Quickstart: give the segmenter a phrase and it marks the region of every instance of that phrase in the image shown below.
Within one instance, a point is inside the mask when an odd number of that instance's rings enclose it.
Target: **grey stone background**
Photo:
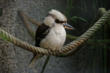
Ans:
[[[39,21],[42,21],[43,19],[47,14],[50,9],[57,9],[65,13],[67,5],[67,1],[65,0],[1,0],[0,3],[0,7],[4,9],[3,14],[0,18],[0,26],[8,32],[17,37],[34,45],[34,41],[29,34],[26,29],[25,26],[20,18],[17,13],[17,10],[22,10],[26,12],[27,14],[33,18],[34,18]],[[92,45],[86,43],[72,56],[63,58],[59,57],[56,57],[52,56],[49,61],[44,72],[45,73],[104,73],[104,51],[103,53],[104,46]],[[29,52],[18,47],[17,47],[14,45],[6,42],[1,39],[0,42],[0,73],[40,73],[42,69],[42,67],[45,61],[46,57],[44,57],[38,60],[34,68],[29,68],[28,65],[32,57],[32,53]],[[73,9],[70,14],[72,16],[78,16],[83,18],[87,20],[90,23],[85,23],[78,21],[78,23],[74,24],[71,22],[71,25],[75,26],[77,30],[70,32],[69,31],[67,32],[78,36],[80,35],[88,29],[94,22],[94,18],[97,14],[97,11],[99,7],[103,7],[110,8],[106,5],[108,5],[108,1],[106,0],[73,0]],[[103,27],[102,30],[99,30],[96,35],[93,36],[96,36],[91,38],[98,39],[103,39]],[[36,27],[35,26],[31,24],[31,26],[35,31]],[[67,43],[72,40],[66,40],[68,41]]]

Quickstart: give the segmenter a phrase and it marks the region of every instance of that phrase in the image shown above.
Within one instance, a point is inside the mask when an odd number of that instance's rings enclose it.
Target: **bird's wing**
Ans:
[[[35,46],[36,46],[40,47],[40,43],[42,39],[44,39],[49,32],[49,26],[48,26],[44,24],[43,24],[39,26],[36,31],[35,40]]]

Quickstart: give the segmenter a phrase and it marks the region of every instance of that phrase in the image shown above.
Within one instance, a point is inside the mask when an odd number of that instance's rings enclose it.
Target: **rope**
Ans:
[[[97,30],[101,28],[101,25],[102,27],[105,23],[110,17],[110,10],[106,12],[96,23],[83,34],[77,39],[74,41],[73,41],[65,46],[61,49],[57,50],[49,50],[38,47],[33,46],[30,44],[28,44],[28,43],[21,40],[13,36],[2,29],[0,27],[0,37],[4,40],[8,41],[22,48],[32,52],[36,54],[36,53],[39,54],[37,53],[41,54],[50,55],[58,56],[65,55],[72,50],[76,50],[78,46],[79,46],[89,39]]]

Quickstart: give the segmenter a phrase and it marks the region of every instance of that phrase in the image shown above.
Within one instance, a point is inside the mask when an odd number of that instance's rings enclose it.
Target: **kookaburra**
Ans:
[[[61,48],[63,47],[61,46],[63,46],[66,39],[66,33],[65,28],[69,29],[73,29],[73,27],[71,25],[67,24],[67,18],[60,12],[58,10],[52,9],[47,16],[46,18],[45,16],[43,23],[40,25],[38,27],[36,31],[35,42],[35,46],[51,50],[57,50]],[[37,59],[42,56],[44,55],[40,54],[36,54],[38,55],[34,55],[34,57],[33,57],[31,62],[30,67],[32,67]],[[49,55],[48,58],[46,59],[49,59]]]
[[[73,27],[71,25],[67,24],[67,18],[60,12],[58,10],[52,9],[47,16],[48,17],[45,17],[43,22],[37,29],[35,39],[35,46],[36,46],[52,50],[56,50],[62,48],[62,46],[63,46],[66,39],[66,33],[65,28],[69,29],[73,29]]]

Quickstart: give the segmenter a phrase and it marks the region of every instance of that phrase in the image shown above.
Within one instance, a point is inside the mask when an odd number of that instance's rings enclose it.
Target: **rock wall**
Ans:
[[[34,45],[34,41],[29,34],[26,29],[25,26],[20,18],[17,14],[17,10],[22,10],[26,12],[27,14],[33,18],[34,18],[39,21],[42,21],[44,17],[45,17],[50,9],[57,9],[65,13],[67,5],[67,1],[65,0],[1,0],[0,3],[0,8],[3,8],[3,14],[0,18],[0,26],[8,32],[17,37]],[[103,49],[104,49],[102,45],[101,49],[99,46],[95,45],[91,45],[86,43],[84,46],[80,47],[80,51],[79,49],[73,56],[63,58],[51,56],[51,57],[48,64],[47,65],[45,70],[44,73],[104,73],[104,62],[103,57],[104,59],[103,53],[104,55]],[[29,62],[32,57],[32,53],[31,53],[20,48],[15,46],[15,45],[5,42],[4,41],[0,39],[0,73],[40,73],[42,69],[42,67],[46,58],[47,57],[44,57],[38,60],[34,68],[29,68],[28,66]],[[88,1],[84,0],[85,1],[79,0],[73,0],[73,9],[70,14],[72,16],[79,16],[84,18],[90,23],[83,23],[71,24],[76,27],[77,30],[70,32],[74,35],[79,35],[86,31],[92,24],[90,24],[94,22],[90,22],[93,21],[99,7],[109,7],[104,4],[105,3],[107,3],[108,4],[106,0],[105,1],[99,0],[92,0]],[[100,37],[101,40],[103,36],[103,32],[101,29],[101,32],[96,34],[97,38],[95,37],[92,38],[96,39]],[[35,26],[30,23],[32,28],[35,30],[36,28]]]

